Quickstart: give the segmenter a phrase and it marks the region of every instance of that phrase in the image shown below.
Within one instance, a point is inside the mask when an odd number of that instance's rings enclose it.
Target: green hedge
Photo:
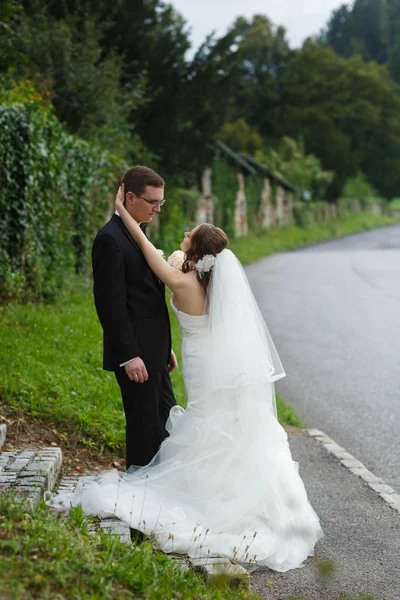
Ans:
[[[3,101],[0,106],[0,301],[5,302],[12,298],[24,301],[31,300],[52,300],[61,292],[66,277],[74,270],[79,273],[85,272],[88,264],[89,250],[93,233],[103,221],[110,192],[116,179],[115,161],[92,144],[68,135],[55,117],[50,107],[43,104],[34,96],[25,101],[8,104]]]

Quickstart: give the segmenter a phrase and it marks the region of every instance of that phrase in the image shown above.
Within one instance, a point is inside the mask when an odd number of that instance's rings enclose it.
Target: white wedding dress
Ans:
[[[165,552],[186,554],[193,558],[220,556],[227,557],[251,570],[264,566],[280,571],[296,568],[312,553],[316,542],[322,535],[318,519],[308,500],[296,463],[292,459],[285,432],[276,419],[273,381],[285,375],[262,320],[261,330],[247,311],[259,318],[247,280],[237,260],[230,251],[224,250],[215,267],[212,277],[215,281],[206,315],[191,316],[176,309],[171,300],[171,306],[179,322],[182,334],[182,353],[183,375],[188,401],[186,411],[177,406],[172,409],[167,423],[168,437],[151,463],[130,473],[122,473],[115,470],[81,478],[73,495],[61,494],[51,499],[52,506],[61,503],[65,506],[81,504],[86,513],[104,517],[117,516],[132,527],[152,536],[157,547]],[[259,344],[268,341],[268,361],[264,365]],[[235,310],[237,320],[228,324],[234,315],[228,313]],[[243,329],[238,321],[240,317],[247,321]],[[234,299],[228,297],[227,292],[234,292]],[[250,361],[257,361],[254,370]],[[238,272],[243,279],[238,283]]]

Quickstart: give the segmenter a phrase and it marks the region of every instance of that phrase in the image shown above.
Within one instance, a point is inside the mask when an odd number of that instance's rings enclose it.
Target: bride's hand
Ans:
[[[121,207],[124,208],[125,191],[125,187],[123,183],[119,186],[118,191],[115,200],[115,209],[119,212],[121,211]]]

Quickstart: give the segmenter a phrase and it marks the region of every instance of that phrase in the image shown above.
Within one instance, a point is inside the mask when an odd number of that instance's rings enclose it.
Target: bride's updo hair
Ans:
[[[192,231],[190,239],[190,247],[186,254],[185,260],[182,266],[182,271],[186,273],[194,268],[195,263],[206,255],[211,255],[215,256],[227,247],[229,240],[227,236],[223,230],[209,223],[205,223],[195,227]],[[197,273],[197,278],[206,292],[207,290],[212,271],[201,274]]]

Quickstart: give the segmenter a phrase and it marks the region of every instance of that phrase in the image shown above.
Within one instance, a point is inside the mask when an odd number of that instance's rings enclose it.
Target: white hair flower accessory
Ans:
[[[198,273],[200,277],[201,278],[204,273],[210,272],[215,265],[216,259],[217,258],[213,255],[209,254],[203,256],[203,258],[198,260],[194,265],[194,266]]]

